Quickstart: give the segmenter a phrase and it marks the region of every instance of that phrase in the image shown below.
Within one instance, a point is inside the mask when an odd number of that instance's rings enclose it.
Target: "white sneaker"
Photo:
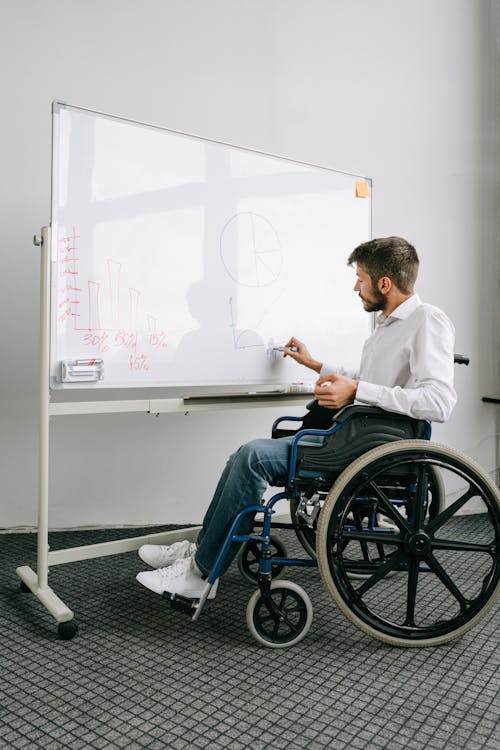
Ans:
[[[137,581],[157,594],[169,593],[178,594],[187,598],[199,599],[208,583],[202,578],[202,574],[196,565],[193,556],[185,559],[178,560],[168,567],[161,568],[154,571],[141,572],[136,577]],[[215,597],[218,585],[218,579],[213,585],[208,597],[210,600]]]
[[[176,542],[171,545],[155,545],[147,544],[140,547],[138,551],[139,557],[147,564],[154,568],[163,568],[171,565],[177,560],[194,556],[196,549],[196,543],[185,541]]]

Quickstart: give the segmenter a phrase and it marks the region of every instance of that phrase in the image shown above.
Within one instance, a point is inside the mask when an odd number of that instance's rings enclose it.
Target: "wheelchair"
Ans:
[[[272,437],[291,439],[288,477],[283,479],[283,488],[264,503],[245,508],[234,520],[199,602],[184,602],[185,608],[194,608],[193,621],[199,617],[233,542],[244,544],[237,559],[241,574],[257,588],[247,604],[246,621],[251,634],[260,644],[274,648],[286,648],[301,642],[311,627],[313,612],[309,597],[301,585],[281,578],[287,567],[318,567],[324,586],[341,612],[363,632],[389,645],[404,647],[436,646],[458,638],[475,626],[495,604],[500,591],[500,494],[498,488],[476,463],[452,448],[431,441],[431,424],[370,406],[350,405],[335,413],[333,425],[325,429],[309,427],[310,417],[281,417],[273,424]],[[288,557],[284,544],[272,534],[273,529],[292,530],[305,553],[305,558]],[[281,500],[289,500],[291,523],[273,523],[274,507]],[[240,534],[238,529],[245,514],[258,515],[251,534]],[[284,422],[301,422],[297,429],[283,428]]]

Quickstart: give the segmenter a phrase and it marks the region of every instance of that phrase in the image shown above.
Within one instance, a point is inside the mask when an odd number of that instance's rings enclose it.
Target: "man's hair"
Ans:
[[[369,275],[374,287],[376,287],[378,280],[384,276],[388,276],[402,293],[411,293],[418,273],[419,261],[415,248],[407,241],[400,237],[391,236],[391,237],[374,239],[357,246],[352,252],[347,260],[348,265],[359,263]]]

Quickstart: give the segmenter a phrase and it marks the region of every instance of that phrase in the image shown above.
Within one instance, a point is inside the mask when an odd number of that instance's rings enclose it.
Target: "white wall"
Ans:
[[[0,526],[30,525],[36,522],[38,311],[38,250],[31,245],[32,234],[49,221],[50,163],[50,103],[54,99],[374,177],[374,235],[401,234],[415,243],[421,257],[420,296],[441,306],[456,323],[457,351],[471,354],[471,367],[457,369],[458,405],[449,423],[435,428],[434,437],[466,451],[490,471],[495,467],[494,408],[481,403],[481,394],[498,391],[498,369],[494,365],[498,336],[499,144],[500,0],[107,0],[0,0],[0,68],[3,114],[0,121],[2,241],[1,308],[1,415],[0,448],[2,480]],[[228,452],[248,438],[267,434],[276,410],[174,416],[120,415],[67,417],[51,420],[51,527],[95,524],[199,521]],[[335,323],[332,319],[332,351],[335,345]]]

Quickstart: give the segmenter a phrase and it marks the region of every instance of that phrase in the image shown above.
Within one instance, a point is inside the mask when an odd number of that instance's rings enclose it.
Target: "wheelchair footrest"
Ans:
[[[174,594],[167,592],[163,592],[162,596],[168,600],[172,608],[178,610],[185,612],[187,614],[192,615],[198,608],[200,600],[198,599],[192,599],[178,594]]]

